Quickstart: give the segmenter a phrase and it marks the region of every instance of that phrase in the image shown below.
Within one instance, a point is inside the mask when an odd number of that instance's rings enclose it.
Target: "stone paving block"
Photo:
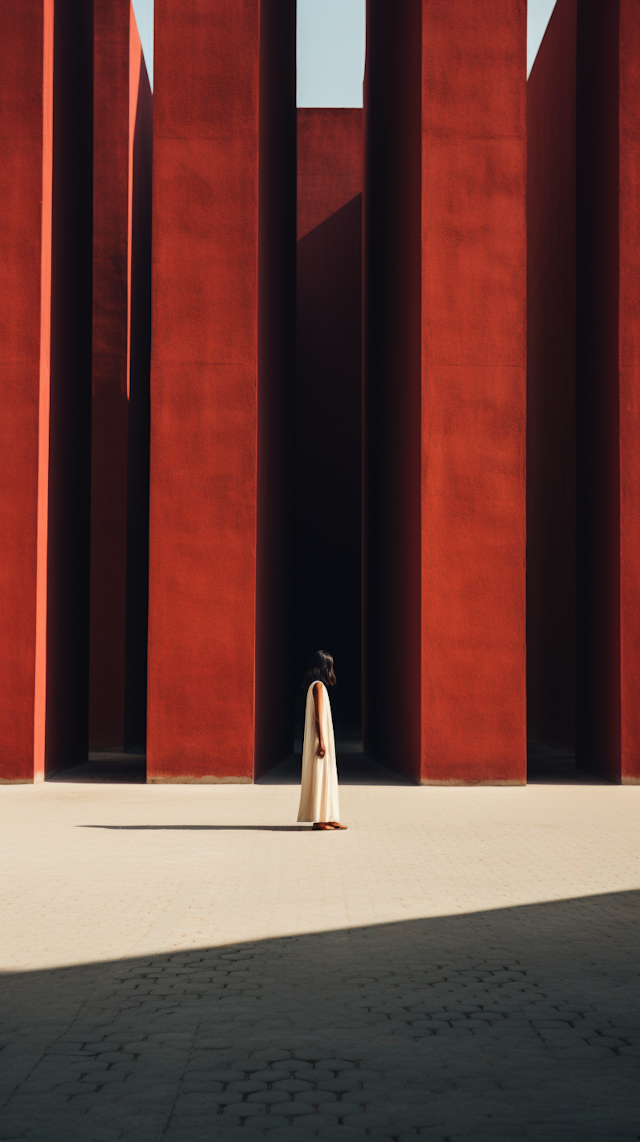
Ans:
[[[188,1116],[194,1114],[205,1114],[216,1115],[228,1107],[236,1108],[243,1105],[241,1096],[229,1097],[223,1093],[201,1094],[185,1094],[181,1093],[173,1104],[173,1114],[177,1117]]]
[[[362,1082],[357,1071],[351,1073],[347,1072],[343,1077],[333,1079],[325,1080],[318,1084],[318,1089],[335,1093],[340,1094],[350,1091],[356,1091],[362,1089]]]
[[[338,1078],[341,1080],[348,1079],[346,1080],[356,1079],[362,1083],[372,1083],[379,1084],[382,1077],[383,1069],[382,1064],[378,1070],[368,1066],[358,1066],[357,1068],[347,1069],[340,1068],[338,1072]]]
[[[265,1061],[255,1059],[255,1057],[249,1058],[243,1058],[236,1052],[231,1060],[229,1069],[240,1072],[240,1078],[242,1079],[259,1071],[264,1070],[265,1066]]]
[[[104,1085],[119,1084],[124,1082],[127,1077],[127,1073],[120,1072],[114,1069],[97,1071],[87,1068],[87,1071],[83,1073],[81,1081],[86,1084]]]
[[[414,1089],[392,1090],[387,1092],[387,1099],[390,1104],[395,1107],[404,1106],[411,1107],[428,1105],[432,1107],[439,1094],[444,1092],[447,1089],[443,1086],[439,1090],[435,1091],[426,1087]]]
[[[337,1120],[333,1115],[324,1113],[322,1106],[319,1111],[308,1114],[297,1115],[292,1121],[293,1125],[298,1133],[305,1130],[315,1133],[322,1129],[326,1129],[336,1126]],[[283,1111],[283,1117],[287,1112]]]
[[[209,1080],[207,1076],[204,1076],[200,1079],[195,1078],[183,1081],[180,1086],[180,1094],[207,1094],[214,1095],[221,1092],[225,1089],[224,1084],[216,1081]]]
[[[257,1115],[249,1120],[252,1128],[257,1133],[264,1131],[284,1131],[288,1126],[288,1119],[282,1115],[275,1113],[270,1113],[265,1115]]]
[[[375,1137],[375,1142],[392,1142],[392,1136],[388,1135],[374,1135],[368,1134],[365,1130],[343,1125],[337,1125],[331,1128],[321,1130],[316,1136],[324,1142],[364,1142],[365,1139]]]
[[[251,1072],[251,1077],[257,1082],[261,1082],[272,1083],[286,1081],[292,1081],[292,1075],[295,1068],[288,1064],[277,1063],[272,1066],[267,1067],[261,1070]]]
[[[308,1082],[314,1085],[333,1080],[335,1077],[334,1071],[324,1070],[316,1070],[312,1067],[303,1065],[293,1071],[293,1078]]]
[[[310,1091],[314,1088],[311,1082],[288,1078],[284,1079],[276,1079],[273,1083],[273,1089],[282,1091],[288,1094],[293,1095],[300,1094],[306,1091]]]
[[[279,1112],[285,1113],[284,1108],[292,1102],[292,1096],[287,1092],[273,1089],[262,1092],[249,1095],[246,1100],[248,1103],[259,1102],[266,1106],[282,1108]]]
[[[287,1062],[291,1059],[291,1054],[287,1050],[269,1049],[257,1050],[253,1053],[252,1062],[256,1061],[264,1063]],[[261,1022],[261,1028],[265,1025]]]
[[[344,1125],[351,1126],[371,1132],[386,1134],[393,1134],[393,1117],[389,1114],[367,1113],[345,1116],[344,1121]]]
[[[156,1138],[161,1137],[168,1123],[168,1115],[155,1115],[145,1114],[141,1115],[123,1114],[118,1120],[118,1128],[124,1131],[137,1131],[139,1135],[145,1134]]]
[[[307,1142],[314,1141],[320,1132],[306,1126],[299,1128],[295,1125],[288,1125],[283,1136],[286,1142]],[[273,1139],[274,1135],[270,1134],[265,1137]],[[280,1142],[280,1138],[277,1134],[278,1142]]]
[[[106,1096],[111,1097],[117,1102],[126,1097],[127,1102],[142,1105],[148,1103],[152,1105],[163,1106],[167,1104],[173,1105],[178,1094],[178,1084],[156,1086],[157,1076],[151,1075],[147,1080],[131,1082],[124,1087],[113,1086],[109,1088],[105,1088],[100,1092],[102,1097]]]
[[[316,1089],[302,1092],[293,1096],[293,1102],[308,1104],[314,1106],[331,1104],[337,1102],[337,1093],[322,1088],[319,1085]]]
[[[138,1142],[156,1142],[158,1135],[158,1129],[153,1129],[149,1131],[142,1129],[138,1125],[123,1129],[122,1130],[120,1137],[125,1139],[129,1138]]]
[[[225,1126],[229,1130],[241,1127],[241,1120],[236,1116],[222,1116],[203,1114],[179,1116],[172,1116],[166,1129],[168,1138],[170,1133],[191,1135],[191,1138],[207,1138],[214,1132],[225,1132]]]
[[[325,1116],[335,1122],[339,1121],[347,1113],[341,1101],[311,1104],[307,1105],[307,1114],[318,1116],[318,1115]],[[298,1102],[292,1105],[298,1107]]]
[[[228,1113],[239,1118],[241,1121],[252,1118],[258,1115],[263,1115],[267,1113],[267,1104],[263,1102],[258,1102],[252,1103],[244,1102],[239,1104],[235,1104],[225,1107],[224,1114]]]
[[[0,1123],[0,1139],[4,1142],[15,1142],[25,1137],[25,1125],[24,1120],[7,1119],[5,1111],[4,1121]]]
[[[255,1094],[253,1093],[266,1091],[268,1086],[267,1082],[253,1079],[248,1079],[234,1080],[228,1083],[227,1092],[237,1092],[246,1095]]]
[[[319,1068],[328,1070],[342,1074],[346,1071],[351,1071],[356,1069],[358,1065],[357,1061],[341,1058],[335,1058],[327,1055],[323,1060],[320,1060],[318,1064]]]
[[[305,1116],[311,1116],[315,1114],[315,1109],[313,1105],[307,1102],[301,1102],[295,1101],[287,1103],[286,1110],[286,1117],[296,1119]],[[323,1106],[323,1112],[326,1112],[327,1107]]]
[[[222,1118],[219,1122],[212,1123],[210,1129],[210,1134],[205,1136],[208,1141],[215,1142],[220,1139],[224,1142],[257,1142],[265,1137],[263,1129],[253,1129],[249,1123],[242,1126],[228,1123]]]
[[[358,1104],[362,1105],[366,1105],[383,1101],[388,1100],[389,1092],[385,1085],[381,1084],[377,1086],[370,1084],[366,1084],[363,1088],[350,1090],[343,1093],[341,1100],[344,1105]]]
[[[214,1063],[210,1069],[200,1070],[199,1064],[196,1072],[195,1066],[192,1070],[186,1067],[184,1072],[185,1076],[190,1076],[194,1073],[205,1075],[209,1081],[221,1083],[223,1086],[231,1083],[235,1081],[243,1081],[245,1077],[245,1071],[238,1069],[220,1069]]]

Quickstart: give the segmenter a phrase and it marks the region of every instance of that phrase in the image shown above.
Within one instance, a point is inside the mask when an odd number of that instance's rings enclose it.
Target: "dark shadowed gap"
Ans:
[[[292,0],[280,4],[260,6],[258,318],[257,486],[254,771],[256,777],[289,753],[292,747],[292,569],[295,353],[296,135],[295,84],[296,5]]]
[[[312,654],[321,647],[334,655],[338,684],[330,694],[337,735],[354,740],[360,739],[361,675],[361,195],[357,196],[298,240],[296,442],[296,608],[297,724],[303,717],[304,695],[299,687]]]
[[[365,76],[364,213],[364,498],[364,639],[364,746],[374,757],[389,758],[408,776],[417,779],[420,773],[421,745],[421,439],[421,304],[422,4],[414,0],[394,7],[381,0],[370,0],[367,6],[367,60]]]
[[[528,138],[527,235],[527,677],[528,735],[531,740],[529,770],[539,764],[543,753],[548,766],[555,752],[558,762],[575,754],[576,646],[576,66],[577,0],[561,0],[554,10],[527,84]]]
[[[45,772],[46,776],[69,765],[86,761],[88,734],[89,562],[91,383],[93,93],[93,8],[79,0],[63,0],[55,6],[54,47],[53,201],[51,311],[51,385],[49,458],[47,585],[47,672]]]
[[[142,752],[146,738],[147,659],[149,549],[149,467],[151,313],[151,202],[153,135],[153,99],[145,67],[142,60],[133,144],[132,222],[131,245],[131,330],[128,444],[126,617],[125,636],[125,748]]]
[[[577,418],[577,756],[582,765],[615,779],[620,777],[621,710],[620,699],[620,434],[619,389],[619,204],[620,200],[619,81],[620,4],[611,0],[604,7],[595,0],[582,0],[578,6],[577,73]]]
[[[127,442],[129,407],[128,249],[129,233],[129,55],[130,19],[129,4],[94,0],[93,237],[93,298],[92,331],[90,594],[89,677],[89,750],[124,749],[127,534]]]
[[[295,726],[296,750],[301,746],[305,698],[301,684],[312,654],[321,647],[334,655],[338,685],[330,694],[339,750],[354,759],[361,749],[361,732],[362,384],[362,195],[363,111],[356,108],[304,108],[297,111],[297,289],[295,431],[295,579],[294,608]]]

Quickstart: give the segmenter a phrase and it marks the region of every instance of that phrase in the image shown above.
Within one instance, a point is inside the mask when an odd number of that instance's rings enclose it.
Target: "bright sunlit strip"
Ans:
[[[150,82],[153,89],[154,27],[154,0],[132,0],[135,15]]]
[[[297,30],[298,106],[362,107],[362,85],[364,70],[365,44],[366,0],[297,0],[298,25]],[[557,0],[528,0],[527,70],[529,74]],[[150,79],[153,87],[154,23],[154,0],[132,0]]]
[[[361,107],[363,102],[362,89],[364,72],[366,7],[365,0],[297,0],[297,104],[302,107]]]
[[[528,7],[527,50],[527,76],[529,75],[557,0],[529,0]]]

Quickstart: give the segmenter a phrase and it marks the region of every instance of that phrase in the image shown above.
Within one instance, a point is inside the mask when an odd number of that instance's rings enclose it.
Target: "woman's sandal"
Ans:
[[[313,830],[322,831],[333,831],[334,827],[331,823],[313,823],[312,828]]]
[[[334,829],[339,830],[343,830],[348,828],[349,826],[343,825],[336,821],[327,823]]]

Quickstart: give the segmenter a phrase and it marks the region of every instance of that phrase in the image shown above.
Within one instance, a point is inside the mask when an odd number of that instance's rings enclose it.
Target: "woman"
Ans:
[[[307,690],[302,765],[301,797],[298,818],[299,822],[313,822],[313,829],[327,831],[347,828],[339,823],[338,785],[333,724],[327,687],[336,685],[333,657],[322,650],[313,656],[303,687]]]

